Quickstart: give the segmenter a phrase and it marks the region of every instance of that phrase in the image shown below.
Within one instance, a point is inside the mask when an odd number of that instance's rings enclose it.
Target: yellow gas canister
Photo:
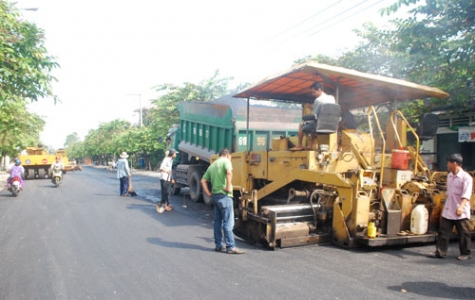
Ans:
[[[370,221],[367,228],[367,237],[370,238],[376,238],[376,227],[374,221]]]

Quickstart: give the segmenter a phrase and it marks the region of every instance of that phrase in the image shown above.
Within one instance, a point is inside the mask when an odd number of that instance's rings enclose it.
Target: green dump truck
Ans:
[[[211,199],[203,195],[200,183],[201,178],[209,165],[211,156],[218,153],[222,148],[227,148],[232,152],[243,152],[247,150],[260,151],[269,150],[279,144],[275,142],[284,137],[296,136],[298,132],[298,125],[301,120],[301,106],[290,105],[283,103],[274,103],[270,106],[268,103],[250,100],[250,108],[249,122],[246,118],[248,110],[247,100],[226,96],[211,102],[183,102],[179,104],[180,121],[179,125],[171,129],[168,134],[172,141],[171,144],[179,150],[178,164],[173,167],[175,183],[171,191],[177,196],[182,188],[189,187],[189,193],[191,200],[196,202],[204,200],[206,204],[211,205]]]

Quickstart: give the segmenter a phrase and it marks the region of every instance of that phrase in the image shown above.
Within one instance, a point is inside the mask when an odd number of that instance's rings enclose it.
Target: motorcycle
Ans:
[[[62,170],[59,166],[55,166],[52,171],[52,180],[55,186],[58,187],[59,187],[62,182]]]
[[[17,197],[21,190],[21,187],[20,178],[16,176],[14,177],[13,177],[10,183],[8,190],[12,193],[13,197]]]

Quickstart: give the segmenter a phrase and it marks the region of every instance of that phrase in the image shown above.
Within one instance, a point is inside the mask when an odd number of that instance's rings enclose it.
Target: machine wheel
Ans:
[[[195,172],[191,175],[190,180],[190,184],[189,189],[190,197],[193,202],[200,202],[202,199],[202,190],[200,180],[201,180],[199,172]]]
[[[38,172],[38,178],[40,179],[44,179],[47,173],[44,169],[39,169]]]

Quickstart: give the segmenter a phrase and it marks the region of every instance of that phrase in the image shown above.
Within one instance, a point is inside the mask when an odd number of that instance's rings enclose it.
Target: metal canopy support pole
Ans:
[[[339,104],[340,104],[340,78],[339,78],[336,83],[336,103]]]
[[[250,97],[248,97],[247,100],[247,111],[246,128],[246,155],[248,154],[249,150],[249,128],[250,120],[249,122],[250,114]]]

